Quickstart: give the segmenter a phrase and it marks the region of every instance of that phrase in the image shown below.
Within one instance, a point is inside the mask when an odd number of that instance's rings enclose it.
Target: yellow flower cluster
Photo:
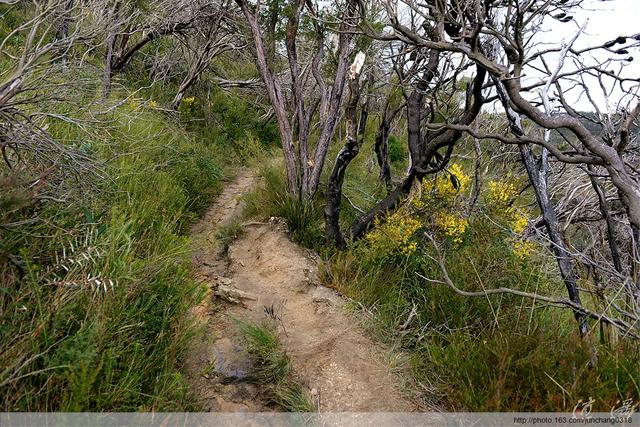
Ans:
[[[495,205],[495,207],[503,207],[507,205],[511,200],[517,196],[517,191],[516,187],[513,183],[502,181],[497,181],[491,180],[488,184],[489,189],[488,200],[491,203]]]
[[[521,260],[526,259],[533,252],[535,248],[535,244],[530,241],[525,241],[519,240],[513,243],[513,251],[516,256]]]
[[[510,226],[513,231],[518,234],[522,233],[529,223],[528,219],[526,215],[520,211],[510,207],[506,211],[507,215],[510,219]]]
[[[388,216],[383,220],[376,219],[374,230],[367,234],[366,239],[369,243],[387,253],[399,250],[402,253],[407,255],[413,253],[417,248],[417,244],[413,239],[414,234],[422,225],[418,219],[397,213]]]
[[[468,220],[458,215],[443,212],[439,212],[435,218],[435,225],[442,231],[444,235],[451,239],[454,243],[458,244],[462,242],[462,237],[468,227]]]
[[[411,200],[412,205],[416,208],[418,209],[422,209],[425,208],[426,204],[421,198],[415,198]]]
[[[187,97],[182,99],[182,103],[188,106],[189,106],[195,103],[195,99],[196,100],[194,96],[190,96],[192,97]]]
[[[464,193],[468,189],[471,182],[471,177],[465,173],[461,165],[454,163],[448,167],[448,173],[438,175],[434,180],[428,180],[423,182],[423,188],[425,192],[434,194],[436,197],[444,199],[451,199],[459,193]],[[454,179],[449,175],[454,175],[458,185],[457,190],[452,181]]]
[[[154,100],[150,100],[148,103],[148,107],[152,109],[156,109],[158,105],[156,101]]]

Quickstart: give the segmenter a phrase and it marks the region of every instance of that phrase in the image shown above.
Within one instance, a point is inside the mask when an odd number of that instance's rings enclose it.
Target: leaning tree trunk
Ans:
[[[286,100],[281,86],[274,76],[267,62],[267,54],[262,33],[256,16],[246,0],[235,0],[245,16],[250,27],[253,38],[256,57],[258,67],[269,98],[271,102],[277,121],[284,154],[288,191],[293,196],[299,195],[300,191],[298,179],[299,173],[299,160],[296,156],[292,130],[287,111]]]
[[[551,202],[549,197],[547,184],[548,164],[548,154],[544,148],[540,162],[541,166],[538,169],[537,162],[530,146],[522,143],[519,147],[522,160],[526,169],[536,197],[537,202],[543,218],[548,236],[552,244],[552,250],[555,257],[570,300],[578,305],[582,305],[579,294],[570,254],[565,242],[563,234],[561,230],[555,209]],[[578,311],[574,311],[574,315],[578,323],[580,332],[583,336],[587,331],[586,316]]]
[[[446,166],[449,160],[455,144],[462,136],[462,131],[451,129],[433,134],[427,133],[423,139],[420,127],[414,122],[421,120],[422,114],[412,110],[423,108],[422,104],[419,100],[419,95],[413,96],[413,92],[407,103],[407,116],[409,133],[408,138],[409,150],[414,153],[412,163],[406,176],[387,196],[368,211],[359,216],[352,224],[350,228],[350,234],[353,239],[360,239],[371,228],[375,218],[379,217],[395,210],[399,207],[403,199],[410,191],[415,181],[421,182],[426,175],[438,172]],[[473,83],[472,90],[468,92],[467,107],[456,121],[465,126],[472,123],[479,113],[483,104],[482,87],[487,72],[481,67],[477,67],[477,73]],[[422,83],[434,75],[437,68],[437,60],[431,60]],[[446,147],[447,153],[440,158],[437,165],[429,166],[438,150]],[[422,87],[418,86],[415,91],[423,91]],[[469,101],[473,96],[473,102]]]
[[[587,169],[589,172],[589,178],[593,188],[597,195],[599,204],[600,211],[605,221],[607,229],[607,238],[610,251],[615,270],[619,273],[623,273],[623,267],[620,253],[617,242],[617,234],[615,228],[615,223],[610,211],[609,205],[606,199],[606,195],[597,178],[591,174],[594,170],[593,166],[589,165],[588,164]]]
[[[557,263],[570,300],[582,306],[570,255],[562,234],[555,209],[549,198],[547,185],[548,161],[548,151],[543,147],[540,169],[538,168],[536,160],[529,144],[520,144],[519,148],[522,160],[525,166],[537,200],[538,206],[541,212]],[[513,109],[509,101],[509,95],[505,86],[500,80],[492,76],[499,97],[511,126],[511,131],[517,138],[526,135],[520,117]],[[586,315],[574,309],[574,315],[578,323],[579,331],[583,336],[587,331]],[[545,139],[549,138],[548,130],[545,134]]]

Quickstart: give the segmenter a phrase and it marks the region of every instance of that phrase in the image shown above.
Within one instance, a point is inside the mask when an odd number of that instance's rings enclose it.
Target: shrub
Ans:
[[[268,322],[257,324],[239,321],[240,332],[246,348],[253,362],[253,371],[252,375],[258,383],[265,385],[269,399],[278,405],[291,412],[313,412],[315,409],[305,389],[293,378],[292,373],[291,361],[279,339],[276,328],[273,324]]]

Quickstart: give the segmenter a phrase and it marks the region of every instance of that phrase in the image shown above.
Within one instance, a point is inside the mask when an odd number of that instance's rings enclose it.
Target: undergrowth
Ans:
[[[370,326],[377,335],[411,353],[414,380],[426,391],[423,398],[452,410],[491,411],[572,411],[577,403],[594,399],[593,409],[607,412],[628,399],[637,402],[640,397],[640,349],[637,343],[628,340],[610,341],[603,336],[615,333],[604,325],[593,324],[588,336],[580,338],[572,313],[521,297],[504,294],[478,298],[460,296],[446,285],[437,259],[443,256],[449,278],[459,288],[470,291],[504,287],[532,293],[562,297],[565,288],[554,270],[554,262],[537,243],[517,236],[527,223],[527,210],[510,204],[516,187],[501,181],[491,181],[478,215],[464,215],[469,180],[460,164],[452,163],[448,169],[458,177],[454,180],[445,175],[423,183],[421,193],[416,193],[401,211],[377,222],[377,227],[362,240],[351,244],[347,251],[335,254],[325,263],[321,281],[365,305],[374,315]]]
[[[422,197],[415,196],[409,207],[397,215],[378,222],[376,230],[361,241],[352,243],[346,251],[337,253],[325,246],[322,237],[322,208],[318,198],[307,206],[288,197],[282,174],[275,166],[263,167],[264,188],[248,197],[247,215],[280,216],[286,219],[294,240],[319,252],[326,259],[321,272],[321,281],[360,303],[372,313],[366,326],[379,338],[393,344],[410,355],[413,380],[428,402],[453,410],[490,411],[572,411],[578,402],[593,399],[594,410],[608,411],[629,399],[636,403],[640,398],[640,349],[636,343],[623,339],[617,341],[604,338],[615,335],[606,325],[593,325],[588,337],[580,338],[571,312],[509,295],[473,298],[459,296],[445,285],[424,280],[415,273],[439,281],[442,276],[431,241],[420,237],[423,232],[432,233],[446,255],[446,264],[450,278],[460,288],[473,291],[503,287],[549,295],[563,296],[564,285],[557,277],[553,262],[536,243],[514,237],[527,222],[525,208],[495,208],[467,217],[460,213],[464,208],[443,199],[460,196],[460,187],[470,187],[461,165],[450,167],[458,176],[455,181],[446,176],[425,183]],[[379,197],[380,187],[376,176],[367,171],[365,158],[355,165],[344,187],[351,200],[366,207],[369,198]],[[494,180],[489,186],[496,193],[487,195],[487,207],[507,203],[516,187]],[[358,214],[344,198],[343,227]]]
[[[185,231],[220,188],[221,169],[215,162],[215,148],[198,143],[159,113],[138,110],[135,106],[122,106],[102,122],[110,131],[86,133],[68,122],[50,122],[49,131],[53,137],[69,144],[82,139],[84,148],[104,165],[105,175],[81,195],[67,194],[67,203],[47,203],[33,199],[4,217],[0,250],[4,254],[14,254],[23,266],[22,270],[7,262],[0,263],[3,291],[0,295],[1,324],[0,379],[0,399],[3,409],[37,411],[172,410],[194,409],[188,397],[187,386],[178,368],[187,341],[193,332],[184,314],[201,298],[201,291],[193,279]]]

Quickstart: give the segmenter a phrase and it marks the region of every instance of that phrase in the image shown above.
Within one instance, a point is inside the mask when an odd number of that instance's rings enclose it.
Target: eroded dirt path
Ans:
[[[280,337],[291,359],[296,377],[307,387],[319,411],[409,411],[417,409],[401,392],[397,379],[391,372],[382,348],[365,335],[355,318],[344,310],[344,300],[333,291],[316,283],[317,266],[312,253],[291,242],[283,227],[275,223],[250,223],[246,225],[243,235],[230,245],[226,254],[215,244],[215,230],[241,212],[241,197],[255,185],[257,178],[249,171],[242,171],[225,190],[202,220],[193,227],[194,259],[200,279],[209,285],[208,295],[193,314],[205,324],[206,331],[199,341],[195,342],[187,366],[194,389],[203,400],[207,411],[261,411],[278,410],[262,400],[259,388],[242,380],[251,371],[251,365],[237,337],[234,318],[259,322],[267,318],[267,311],[275,312],[280,328]],[[230,304],[215,296],[216,288],[221,285],[242,291],[250,298],[242,299],[243,304]]]

